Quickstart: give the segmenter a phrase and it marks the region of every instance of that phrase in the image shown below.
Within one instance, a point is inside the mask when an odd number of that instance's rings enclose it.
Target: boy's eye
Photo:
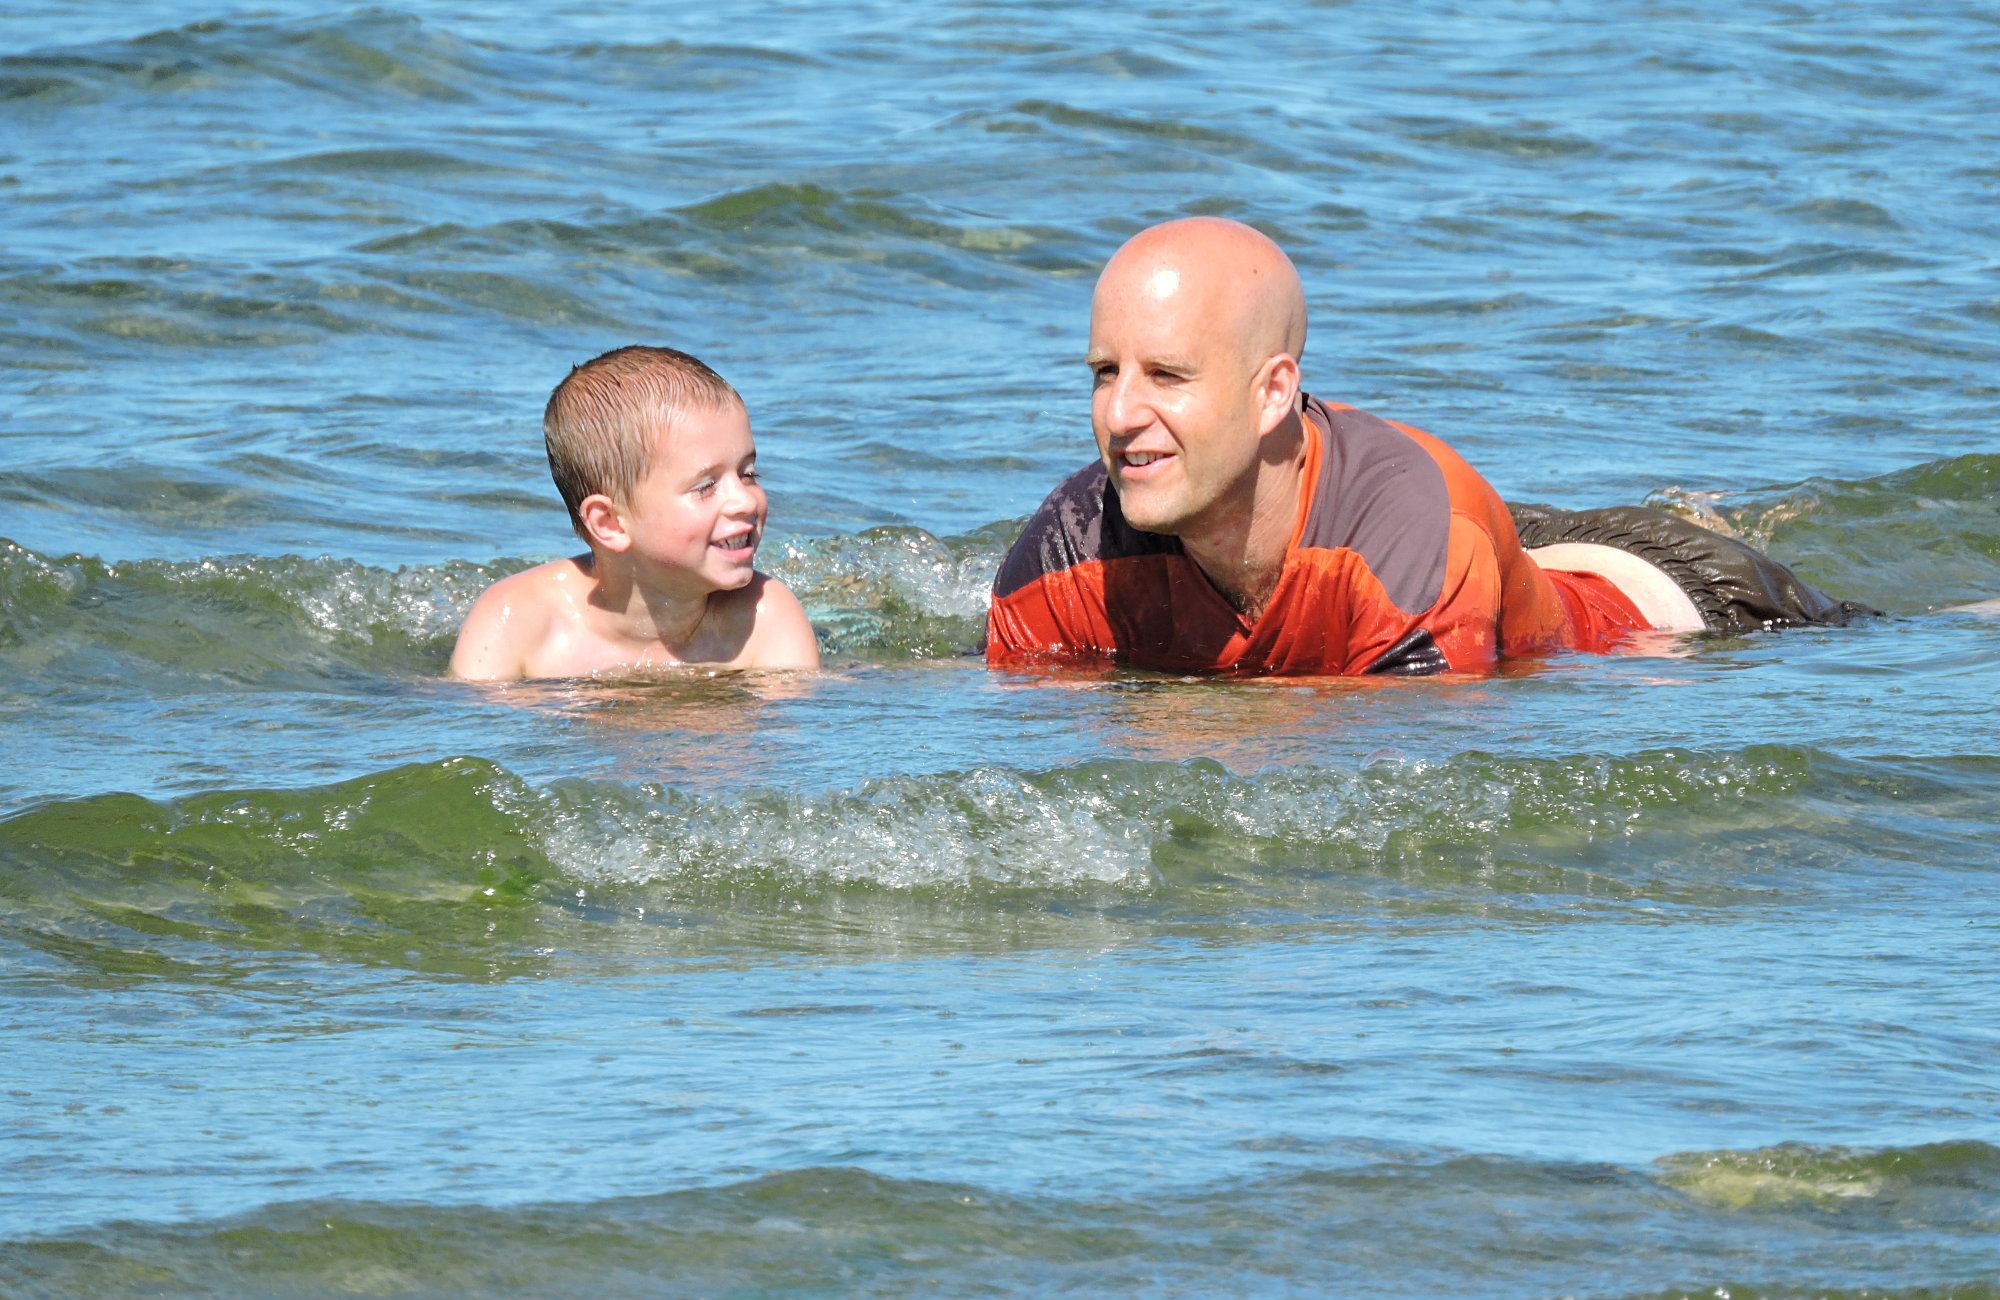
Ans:
[[[755,481],[761,478],[761,471],[755,467],[751,467],[744,470],[740,476],[747,481]]]
[[[717,486],[716,480],[706,479],[697,483],[691,490],[695,496],[706,496],[711,494]]]

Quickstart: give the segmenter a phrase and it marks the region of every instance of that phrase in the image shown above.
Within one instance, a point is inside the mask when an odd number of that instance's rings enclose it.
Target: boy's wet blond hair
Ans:
[[[624,503],[651,465],[655,431],[690,410],[710,411],[742,403],[741,397],[729,383],[699,359],[670,347],[628,346],[609,351],[578,366],[556,387],[545,409],[543,427],[550,470],[579,537],[589,540],[580,515],[580,505],[587,496],[600,493]]]

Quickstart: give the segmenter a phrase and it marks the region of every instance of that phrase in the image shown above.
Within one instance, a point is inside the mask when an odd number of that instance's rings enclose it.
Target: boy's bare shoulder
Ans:
[[[711,602],[726,601],[726,614],[734,639],[740,638],[740,648],[730,661],[732,666],[750,668],[797,669],[818,668],[820,661],[817,639],[801,603],[783,582],[759,570],[751,582],[739,590],[712,595]]]
[[[505,681],[530,675],[530,666],[547,643],[580,614],[593,583],[587,556],[548,561],[497,581],[479,596],[466,616],[452,657],[450,671],[455,676],[470,680]]]

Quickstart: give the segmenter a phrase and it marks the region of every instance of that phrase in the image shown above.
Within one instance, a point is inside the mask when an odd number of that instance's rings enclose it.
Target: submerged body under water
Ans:
[[[101,8],[30,2],[0,16],[0,1044],[0,1292],[1056,1291],[1990,1297],[2000,1270],[1998,619],[1950,608],[2000,593],[1990,157],[2000,25],[1970,4],[1907,15],[1769,4],[1429,12],[1369,4],[1188,9],[1114,31],[1086,10],[988,3],[809,12],[750,3],[640,31],[629,16],[558,8],[527,28],[501,6]],[[1189,211],[1255,220],[1295,256],[1313,307],[1308,388],[1436,431],[1514,500],[1665,506],[1762,544],[1824,590],[1888,611],[1861,625],[1515,662],[1485,679],[1250,681],[989,672],[972,656],[997,560],[1043,494],[1090,456],[1082,351],[1091,276],[1131,229]],[[473,688],[441,676],[459,617],[486,583],[573,546],[536,439],[541,401],[573,362],[633,340],[688,348],[744,391],[774,499],[764,564],[800,593],[823,636],[827,672]]]

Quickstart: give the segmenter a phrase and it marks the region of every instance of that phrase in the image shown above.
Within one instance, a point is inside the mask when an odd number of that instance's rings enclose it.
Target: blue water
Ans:
[[[1135,12],[979,2],[833,7],[743,4],[669,16],[587,7],[24,4],[0,12],[0,1291],[11,1293],[1332,1292],[1546,1296],[1991,1296],[2000,1270],[2000,1015],[1996,1015],[2000,620],[1949,608],[2000,593],[1999,268],[2000,16],[1981,6],[1248,4]],[[1047,490],[1091,455],[1082,351],[1095,270],[1131,231],[1188,212],[1253,221],[1300,265],[1312,315],[1307,388],[1438,432],[1515,501],[1660,505],[1740,532],[1832,592],[1891,612],[1865,627],[1689,642],[1654,655],[1519,662],[1488,680],[1221,684],[1117,673],[1022,678],[969,659],[998,557]],[[746,395],[774,503],[764,561],[807,601],[829,663],[822,675],[475,688],[442,678],[457,620],[486,583],[573,546],[537,437],[542,401],[572,363],[629,341],[689,349]]]

